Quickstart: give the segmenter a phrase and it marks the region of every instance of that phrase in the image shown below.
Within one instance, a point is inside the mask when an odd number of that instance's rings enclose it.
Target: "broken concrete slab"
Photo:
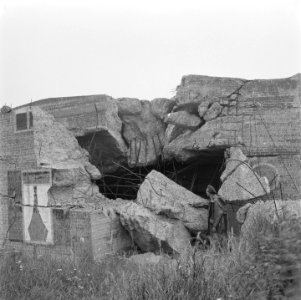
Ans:
[[[121,115],[127,114],[131,115],[131,114],[135,115],[136,114],[140,114],[142,109],[140,100],[136,98],[119,98],[118,100],[117,98],[118,112]]]
[[[120,220],[122,225],[129,233],[134,241],[142,251],[149,252],[153,252],[162,251],[168,253],[180,253],[190,246],[190,234],[183,224],[177,220],[172,220],[162,216],[158,216],[143,206],[132,202],[131,202],[119,208]]]
[[[177,111],[179,112],[174,112],[170,113],[166,116],[165,121],[166,123],[174,125],[178,127],[191,128],[196,128],[201,125],[202,121],[199,117],[193,114],[191,114],[185,111]]]
[[[166,117],[167,114],[171,112],[175,104],[175,101],[172,99],[160,98],[156,98],[151,101],[151,110],[153,114],[153,115],[162,120]]]
[[[37,164],[42,167],[53,168],[57,169],[84,168],[86,166],[91,169],[96,177],[100,177],[100,172],[93,167],[89,162],[89,153],[80,147],[77,140],[71,132],[51,115],[37,107],[33,107],[32,110],[33,117],[35,121],[34,126],[34,148],[37,159]]]
[[[243,154],[239,148],[233,148],[230,152],[230,156],[226,162],[226,167],[225,174],[222,174],[221,177],[223,182],[218,192],[219,195],[226,200],[230,201],[241,200],[247,200],[269,194],[270,192],[270,188],[268,180],[266,177],[260,177],[245,160],[246,160]]]
[[[248,210],[252,205],[251,203],[248,203],[244,205],[245,206],[240,207],[236,213],[236,220],[241,224],[243,224],[247,216]]]
[[[181,220],[187,229],[194,233],[201,231],[207,230],[208,224],[208,200],[202,198],[194,194],[188,190],[172,181],[161,173],[153,170],[146,176],[144,181],[141,185],[137,194],[137,203],[138,203],[149,209],[157,215],[163,215],[169,218]]]
[[[201,127],[194,131],[188,131],[180,135],[174,139],[170,142],[165,144],[163,151],[164,157],[169,158],[175,157],[176,159],[181,161],[185,161],[196,156],[197,152],[214,150],[219,149],[223,149],[231,147],[240,146],[242,143],[242,139],[239,134],[233,135],[233,130],[224,130],[223,127],[229,122],[234,122],[236,127],[241,125],[242,119],[232,120],[234,119],[228,116],[226,117],[221,117],[207,122]]]
[[[183,127],[179,127],[175,125],[171,124],[168,124],[168,125],[165,132],[165,140],[168,144],[169,143],[183,133],[189,131],[187,132],[192,132],[191,130]]]
[[[222,182],[224,182],[229,175],[236,170],[236,168],[246,162],[247,162],[247,158],[239,147],[231,147],[226,150],[225,155],[228,159],[226,163],[225,169],[220,177]]]
[[[118,113],[123,123],[123,136],[129,146],[127,152],[127,158],[129,166],[145,166],[156,162],[161,152],[164,142],[165,128],[166,126],[163,121],[152,113],[151,102],[147,101],[141,101],[141,112],[134,114],[125,112],[123,113]]]
[[[220,116],[221,116],[222,112],[224,108],[224,107],[219,104],[218,102],[213,102],[208,108],[203,115],[203,118],[205,121],[209,121],[215,119]]]
[[[91,182],[91,179],[88,173],[84,169],[80,168],[74,168],[70,169],[52,169],[52,185],[47,192],[49,201],[49,206],[82,206],[91,203],[101,201],[103,197],[99,192],[99,188],[96,184]]]
[[[218,103],[220,102],[220,98],[211,96],[205,96],[202,100],[200,104],[199,104],[197,109],[200,117],[203,118],[203,117],[208,110],[209,106],[216,102]]]
[[[187,104],[193,102],[199,103],[203,102],[205,97],[220,97],[231,96],[232,93],[237,90],[242,86],[245,81],[243,79],[233,78],[228,78],[214,77],[198,75],[189,75],[182,77],[181,84],[177,88],[177,94],[175,98],[177,105],[183,104]]]

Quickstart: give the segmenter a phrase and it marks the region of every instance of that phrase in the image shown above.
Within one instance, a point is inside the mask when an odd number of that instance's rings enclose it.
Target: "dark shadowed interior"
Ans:
[[[122,164],[115,172],[105,173],[101,179],[96,182],[99,187],[100,192],[110,199],[122,198],[125,199],[136,199],[138,190],[148,173],[154,170],[158,171],[185,188],[202,197],[207,198],[205,191],[209,183],[218,190],[221,184],[220,180],[220,176],[224,169],[224,151],[215,151],[217,152],[204,153],[191,161],[184,163],[174,160],[165,161],[161,159],[154,165],[143,167],[137,167],[131,168]]]
[[[113,162],[119,164],[124,161],[124,157],[118,146],[115,138],[107,131],[103,130],[98,132],[90,133],[77,137],[78,142],[80,146],[88,151],[90,155],[90,162],[94,165],[103,173],[111,172],[117,169],[119,165],[115,165]]]

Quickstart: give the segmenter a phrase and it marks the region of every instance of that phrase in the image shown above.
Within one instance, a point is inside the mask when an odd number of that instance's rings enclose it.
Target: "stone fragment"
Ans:
[[[61,206],[84,205],[90,203],[94,201],[98,202],[101,197],[99,190],[96,184],[91,182],[90,176],[85,169],[79,168],[74,168],[70,169],[52,169],[52,185],[48,191],[49,206]]]
[[[219,103],[220,99],[217,97],[207,96],[203,98],[201,102],[198,106],[198,113],[201,118],[203,118],[203,117],[208,110],[211,104],[212,106],[215,103]]]
[[[238,98],[238,94],[235,93],[231,95],[230,98],[232,100],[236,100]]]
[[[91,179],[96,180],[102,179],[100,178],[102,177],[99,170],[93,165],[89,163],[84,166],[86,171],[90,175]]]
[[[210,105],[203,116],[203,118],[205,121],[209,121],[215,119],[219,116],[221,115],[223,108],[218,102],[214,102],[211,106]]]
[[[172,181],[162,174],[154,170],[153,169],[146,177],[144,181],[141,185],[137,194],[137,203],[138,203],[149,209],[157,215],[163,215],[169,218],[181,220],[187,229],[195,233],[199,231],[207,230],[208,222],[208,209],[204,209],[208,204],[208,200],[202,198],[194,194],[188,190]],[[204,207],[202,208],[194,208],[196,207]]]
[[[214,77],[198,75],[189,75],[183,77],[182,80],[181,85],[177,87],[177,93],[175,98],[177,105],[188,103],[195,102],[201,103],[205,97],[225,97],[230,95],[237,90],[243,85],[245,81],[241,79],[233,78],[228,78]]]
[[[199,126],[202,122],[200,118],[197,116],[189,113],[185,111],[178,111],[180,112],[169,113],[165,119],[165,121],[166,123],[175,125],[179,127],[190,128],[195,128]]]
[[[226,167],[225,171],[221,176],[223,182],[218,192],[220,196],[229,201],[240,200],[247,200],[268,194],[270,193],[270,189],[268,179],[265,177],[260,177],[245,160],[245,158],[243,154],[239,148],[233,148],[230,152],[230,156],[226,162]],[[227,166],[228,162],[230,166]]]
[[[171,142],[173,140],[177,137],[185,132],[190,131],[190,129],[187,129],[183,127],[179,127],[175,125],[171,124],[168,124],[168,125],[165,132],[165,139],[167,143]]]
[[[168,219],[162,216],[158,216],[153,213],[144,207],[133,202],[130,202],[119,209],[120,219],[122,225],[130,234],[133,240],[142,251],[149,252],[162,251],[168,253],[182,253],[190,244],[190,234],[180,221]]]
[[[197,152],[207,150],[222,148],[227,148],[241,145],[242,140],[239,134],[234,135],[233,131],[227,130],[222,130],[222,126],[227,123],[232,123],[237,125],[237,128],[240,128],[240,123],[237,123],[241,120],[233,120],[233,117],[221,117],[207,122],[195,131],[188,131],[180,135],[168,143],[166,141],[163,151],[164,157],[169,158],[175,157],[177,160],[184,161],[197,156]]]
[[[118,113],[122,115],[127,114],[131,115],[140,114],[142,109],[141,102],[139,99],[133,98],[119,98],[118,100],[117,98],[118,112]]]
[[[207,106],[204,106],[200,104],[198,107],[198,112],[200,117],[201,117],[202,119],[205,114],[208,108]]]
[[[222,174],[221,177],[221,181],[224,182],[227,177],[233,172],[235,171],[237,167],[241,165],[248,160],[247,159],[247,158],[243,153],[240,147],[232,147],[228,149],[226,154],[228,157],[228,158],[225,169]]]
[[[164,120],[165,116],[172,111],[173,108],[175,104],[175,101],[172,99],[160,98],[156,98],[151,101],[151,110],[153,114],[153,115],[162,120]]]
[[[236,218],[239,223],[243,224],[247,216],[248,209],[253,205],[250,203],[248,203],[246,204],[240,208],[238,210],[236,213]]]
[[[140,113],[133,114],[125,111],[122,114],[120,111],[119,115],[123,123],[123,136],[129,146],[127,153],[128,164],[131,166],[144,166],[155,163],[161,152],[164,142],[165,128],[166,126],[163,121],[153,114],[151,108],[151,102],[147,101],[140,101],[141,109]]]

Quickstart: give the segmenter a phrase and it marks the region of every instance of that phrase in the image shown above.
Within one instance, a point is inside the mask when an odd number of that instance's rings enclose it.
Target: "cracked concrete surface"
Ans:
[[[185,191],[167,178],[168,172],[162,162],[176,162],[179,169],[181,165],[196,163],[196,168],[187,172],[221,177],[221,182],[217,184],[219,194],[227,200],[247,200],[260,197],[281,197],[293,199],[300,199],[301,176],[300,171],[301,120],[300,116],[301,98],[301,74],[289,78],[272,80],[250,80],[192,75],[184,76],[173,99],[159,98],[149,101],[132,98],[115,99],[106,95],[101,95],[47,99],[28,104],[34,118],[33,139],[33,150],[36,163],[24,164],[18,169],[35,167],[51,169],[52,183],[47,193],[49,206],[66,208],[70,207],[98,209],[104,214],[106,225],[113,214],[117,227],[120,214],[123,225],[132,235],[138,245],[146,251],[157,250],[163,245],[167,251],[180,251],[196,231],[206,229],[207,208],[191,206],[188,201],[198,196],[192,194],[188,189],[194,185],[194,174],[185,174],[192,182]],[[130,173],[133,168],[148,170],[162,164],[162,174],[151,173],[153,183],[165,190],[164,197],[157,197],[150,193],[151,188],[149,182],[140,177],[136,184],[147,201],[128,201],[120,199],[110,200],[99,192],[99,182],[108,174],[118,177],[121,164]],[[204,191],[205,181],[200,181],[196,190],[199,196]],[[223,162],[222,158],[227,149],[233,150],[228,159]],[[212,172],[211,168],[216,168],[221,163],[225,169]],[[14,132],[15,136],[23,137],[21,132]],[[31,137],[31,132],[25,132],[24,137]],[[179,193],[185,195],[188,200],[180,197]],[[156,241],[151,240],[153,236],[159,236]],[[27,143],[25,152],[31,147]],[[244,164],[239,163],[233,159],[241,160]],[[103,230],[109,234],[109,227]],[[14,157],[20,156],[21,150]],[[181,232],[181,238],[176,235]],[[6,152],[0,156],[10,154]]]

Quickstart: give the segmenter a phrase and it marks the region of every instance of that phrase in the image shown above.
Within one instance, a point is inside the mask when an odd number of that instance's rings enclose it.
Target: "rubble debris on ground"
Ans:
[[[203,231],[207,230],[208,224],[208,200],[202,198],[194,194],[188,190],[172,181],[161,173],[153,170],[146,176],[144,181],[141,185],[137,194],[137,202],[158,215],[163,215],[169,218],[174,219],[181,220],[187,229],[192,232],[196,233],[199,231]]]
[[[122,207],[119,211],[121,224],[130,234],[130,235],[139,248],[145,252],[155,252],[162,251],[166,253],[181,253],[185,248],[190,246],[190,234],[181,221],[169,219],[163,216],[159,216],[153,213],[149,210],[141,205],[131,202]]]

